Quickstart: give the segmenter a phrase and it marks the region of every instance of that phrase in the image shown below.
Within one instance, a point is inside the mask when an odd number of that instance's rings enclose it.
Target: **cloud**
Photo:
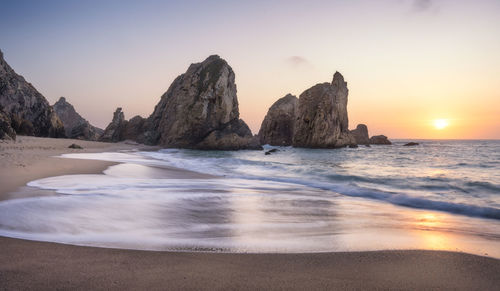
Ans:
[[[434,5],[434,1],[432,0],[413,0],[413,10],[417,12],[421,12],[430,10]]]
[[[291,56],[286,59],[286,60],[288,64],[295,66],[309,65],[310,64],[308,60],[305,58],[301,56]]]

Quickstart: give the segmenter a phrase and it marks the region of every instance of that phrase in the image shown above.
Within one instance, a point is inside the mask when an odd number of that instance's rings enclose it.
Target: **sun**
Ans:
[[[439,130],[441,130],[445,128],[449,125],[449,123],[447,119],[437,119],[435,120],[434,121],[434,127]]]

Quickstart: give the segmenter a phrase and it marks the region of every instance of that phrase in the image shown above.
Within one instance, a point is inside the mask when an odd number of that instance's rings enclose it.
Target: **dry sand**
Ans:
[[[156,252],[110,249],[74,246],[53,243],[37,242],[0,237],[0,290],[30,289],[34,290],[53,289],[197,289],[301,289],[409,289],[500,290],[500,260],[461,253],[430,251],[388,251],[341,253],[295,254],[233,254]],[[97,152],[133,149],[139,146],[122,143],[115,144],[59,139],[19,137],[17,142],[0,142],[0,199],[10,199],[8,194],[32,180],[56,175],[84,173],[98,173],[114,163],[98,161],[64,159],[52,157],[67,152]],[[175,169],[165,169],[170,177],[197,177],[196,173]],[[72,142],[84,146],[83,150],[67,149]],[[142,147],[146,150],[154,148]]]

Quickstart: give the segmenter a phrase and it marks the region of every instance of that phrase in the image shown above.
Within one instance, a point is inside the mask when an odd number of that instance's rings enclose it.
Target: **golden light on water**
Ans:
[[[447,127],[448,127],[449,123],[450,122],[446,119],[435,119],[433,123],[435,128],[439,130],[441,130]]]

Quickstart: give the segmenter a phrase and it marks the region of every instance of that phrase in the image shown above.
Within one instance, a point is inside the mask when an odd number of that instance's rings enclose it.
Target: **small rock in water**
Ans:
[[[275,149],[271,149],[265,152],[265,155],[270,155],[272,153],[279,151],[278,149],[274,148]]]
[[[406,146],[416,146],[420,144],[415,142],[410,142],[403,145]]]
[[[84,149],[79,145],[75,144],[71,144],[68,148],[77,149]]]
[[[347,146],[350,148],[358,148],[358,145],[356,144],[351,144]]]

